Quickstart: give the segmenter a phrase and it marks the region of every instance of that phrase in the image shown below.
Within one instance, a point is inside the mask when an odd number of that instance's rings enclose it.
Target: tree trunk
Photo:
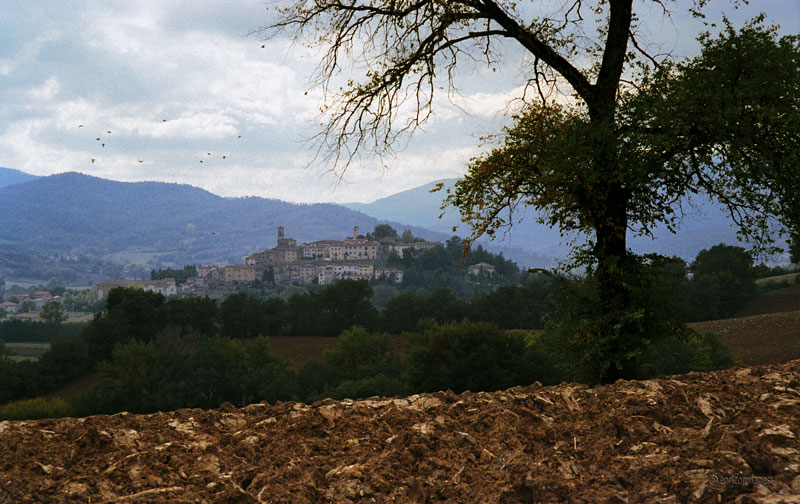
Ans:
[[[617,155],[617,139],[614,133],[614,121],[615,103],[612,98],[595,102],[590,108],[592,128],[590,144],[592,149],[594,169],[601,174],[602,186],[599,197],[592,201],[592,212],[595,235],[595,244],[592,253],[595,260],[595,271],[599,300],[599,308],[602,312],[602,323],[598,325],[597,343],[605,350],[609,359],[617,360],[629,350],[631,338],[626,335],[623,320],[631,307],[631,291],[625,280],[625,273],[630,268],[627,253],[628,204],[631,192],[619,181],[624,180]],[[612,363],[600,377],[602,382],[612,382],[619,378],[630,377],[635,367],[634,359],[622,358],[618,366]],[[605,362],[596,364],[603,366]]]

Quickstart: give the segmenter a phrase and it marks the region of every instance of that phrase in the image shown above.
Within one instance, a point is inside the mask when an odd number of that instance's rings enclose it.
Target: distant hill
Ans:
[[[172,265],[216,263],[241,263],[246,254],[274,247],[278,225],[285,226],[287,235],[301,242],[322,239],[339,239],[352,235],[354,225],[364,234],[384,220],[335,204],[296,204],[256,197],[224,198],[190,185],[156,182],[117,182],[72,172],[43,177],[0,188],[0,244],[37,250],[84,254],[135,264]],[[407,228],[417,236],[432,240],[444,241],[454,234],[435,231],[391,218],[392,225],[400,231]],[[526,266],[550,265],[553,260],[504,248],[506,256]]]
[[[457,179],[443,179],[385,197],[370,203],[345,203],[344,206],[377,218],[402,222],[412,225],[416,225],[443,232],[452,232],[452,226],[460,224],[459,212],[453,208],[448,209],[443,219],[439,220],[441,202],[445,196],[444,188],[452,188]],[[441,192],[430,193],[439,183],[445,184]]]
[[[17,170],[8,168],[0,167],[0,188],[11,185],[27,182],[35,179],[39,177]]]
[[[655,239],[629,236],[629,245],[637,254],[654,252],[670,256],[675,255],[691,261],[700,250],[722,243],[745,246],[738,241],[735,230],[723,209],[698,196],[695,200],[695,209],[683,219],[677,234],[673,234],[664,228],[655,229]],[[443,179],[408,190],[368,203],[348,203],[347,207],[380,219],[387,219],[389,215],[394,220],[445,233],[452,233],[452,226],[458,226],[458,235],[465,235],[470,232],[461,222],[458,212],[453,208],[448,208],[442,219],[439,219],[441,203],[445,196],[445,191],[430,193],[437,183],[443,183],[445,188],[452,188],[457,179]],[[565,257],[570,249],[565,238],[561,237],[558,231],[537,223],[533,212],[522,209],[520,214],[515,214],[514,226],[506,233],[498,233],[497,239],[491,242],[495,245],[522,249],[531,254],[553,257]]]
[[[287,234],[301,242],[325,238],[341,238],[352,235],[354,225],[366,232],[372,229],[380,220],[334,204],[295,204],[264,198],[224,198],[192,186],[157,182],[128,183],[111,181],[77,173],[63,173],[0,188],[0,241],[39,249],[107,256],[122,253],[161,254],[164,263],[240,262],[246,254],[275,246],[277,225],[285,225]],[[414,234],[439,240],[444,236],[412,226]]]

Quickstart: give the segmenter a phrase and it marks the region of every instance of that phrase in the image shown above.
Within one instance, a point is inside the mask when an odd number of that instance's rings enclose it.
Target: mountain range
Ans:
[[[38,177],[21,171],[8,168],[0,167],[0,188],[10,185],[17,184],[36,179]]]
[[[355,225],[364,233],[387,221],[399,231],[410,229],[415,236],[442,241],[453,235],[452,226],[459,226],[457,235],[468,235],[454,209],[450,209],[439,219],[442,192],[431,193],[434,182],[366,204],[297,204],[256,197],[226,198],[189,185],[158,182],[118,182],[72,172],[39,178],[16,170],[0,168],[0,245],[39,251],[81,254],[118,262],[158,267],[188,264],[208,264],[241,263],[244,255],[275,246],[277,226],[285,226],[287,235],[301,242],[350,236]],[[678,235],[657,229],[656,239],[631,238],[631,247],[638,252],[657,252],[692,259],[701,250],[721,242],[736,243],[736,237],[723,212],[706,204],[703,208],[706,216],[687,216]],[[527,267],[548,267],[568,253],[569,246],[557,231],[538,224],[530,217],[513,226],[509,232],[493,242],[479,242],[494,252],[503,251],[504,255]],[[455,179],[441,180],[445,187],[452,187]]]
[[[670,256],[678,256],[690,261],[694,259],[698,252],[720,243],[744,246],[739,242],[731,220],[722,207],[711,202],[709,198],[702,195],[695,195],[691,206],[685,205],[687,212],[681,221],[676,234],[663,227],[654,229],[654,237],[628,235],[628,245],[636,253],[657,253]],[[468,235],[469,231],[461,221],[457,210],[451,207],[443,212],[440,207],[448,189],[452,190],[457,179],[442,179],[368,203],[346,203],[347,207],[381,219],[392,218],[398,221],[444,233],[451,233],[453,227],[457,227],[459,235]],[[523,249],[529,253],[547,257],[565,258],[570,250],[569,239],[576,237],[581,244],[580,237],[573,236],[562,237],[557,229],[553,229],[537,222],[535,212],[520,205],[521,210],[514,214],[514,224],[505,232],[498,232],[497,239],[491,242],[496,245]],[[441,190],[431,193],[439,184],[443,185]],[[443,213],[442,218],[436,218]]]
[[[164,265],[241,263],[244,256],[274,246],[278,226],[285,226],[287,235],[301,242],[323,239],[341,239],[352,234],[355,225],[364,233],[383,222],[389,222],[400,232],[407,228],[416,236],[443,242],[452,235],[398,222],[394,219],[381,219],[335,204],[298,204],[256,197],[224,198],[194,186],[159,182],[118,182],[72,172],[42,177],[20,178],[17,171],[0,168],[3,181],[22,180],[0,187],[0,244],[31,250],[79,254],[134,264]],[[544,265],[551,260],[527,254],[522,250],[506,250],[508,256],[524,265]]]

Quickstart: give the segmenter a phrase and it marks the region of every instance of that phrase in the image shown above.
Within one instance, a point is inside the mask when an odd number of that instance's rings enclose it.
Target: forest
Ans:
[[[326,397],[359,397],[408,394],[436,390],[492,390],[539,381],[547,385],[567,381],[598,383],[598,356],[588,362],[584,355],[592,350],[582,339],[572,337],[571,322],[587,315],[580,310],[594,291],[591,278],[540,272],[530,275],[526,284],[501,286],[465,301],[446,288],[422,294],[406,293],[393,297],[381,309],[372,304],[373,288],[365,281],[340,281],[317,292],[296,292],[290,296],[261,299],[242,292],[230,295],[223,302],[197,297],[166,299],[159,294],[132,288],[113,289],[104,309],[88,324],[47,324],[16,320],[0,323],[1,341],[52,341],[51,349],[35,362],[0,359],[0,415],[5,418],[126,411],[147,412],[185,407],[214,407],[223,402],[241,405],[259,401],[293,400],[312,401]],[[636,304],[677,323],[648,326],[651,342],[636,358],[636,378],[715,369],[734,364],[729,351],[714,334],[697,334],[686,328],[683,322],[729,317],[756,295],[755,278],[780,271],[754,265],[753,257],[742,248],[721,244],[701,252],[690,265],[677,258],[649,257],[642,267],[648,273],[637,286]],[[269,336],[335,337],[336,346],[298,368],[271,350]],[[94,372],[102,377],[93,390],[70,406],[40,398]],[[403,347],[396,347],[392,335],[402,335]]]

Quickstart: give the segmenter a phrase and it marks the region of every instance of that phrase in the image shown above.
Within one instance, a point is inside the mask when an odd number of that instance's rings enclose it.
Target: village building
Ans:
[[[468,266],[468,274],[476,276],[483,272],[491,276],[495,275],[495,266],[492,265],[485,262],[481,262],[476,264]]]
[[[3,301],[0,305],[0,309],[5,310],[5,312],[10,314],[14,314],[18,313],[20,308],[20,304],[9,301]]]
[[[242,282],[251,282],[262,279],[264,270],[258,266],[246,265],[229,265],[222,268],[222,274],[221,278],[225,283]]]

